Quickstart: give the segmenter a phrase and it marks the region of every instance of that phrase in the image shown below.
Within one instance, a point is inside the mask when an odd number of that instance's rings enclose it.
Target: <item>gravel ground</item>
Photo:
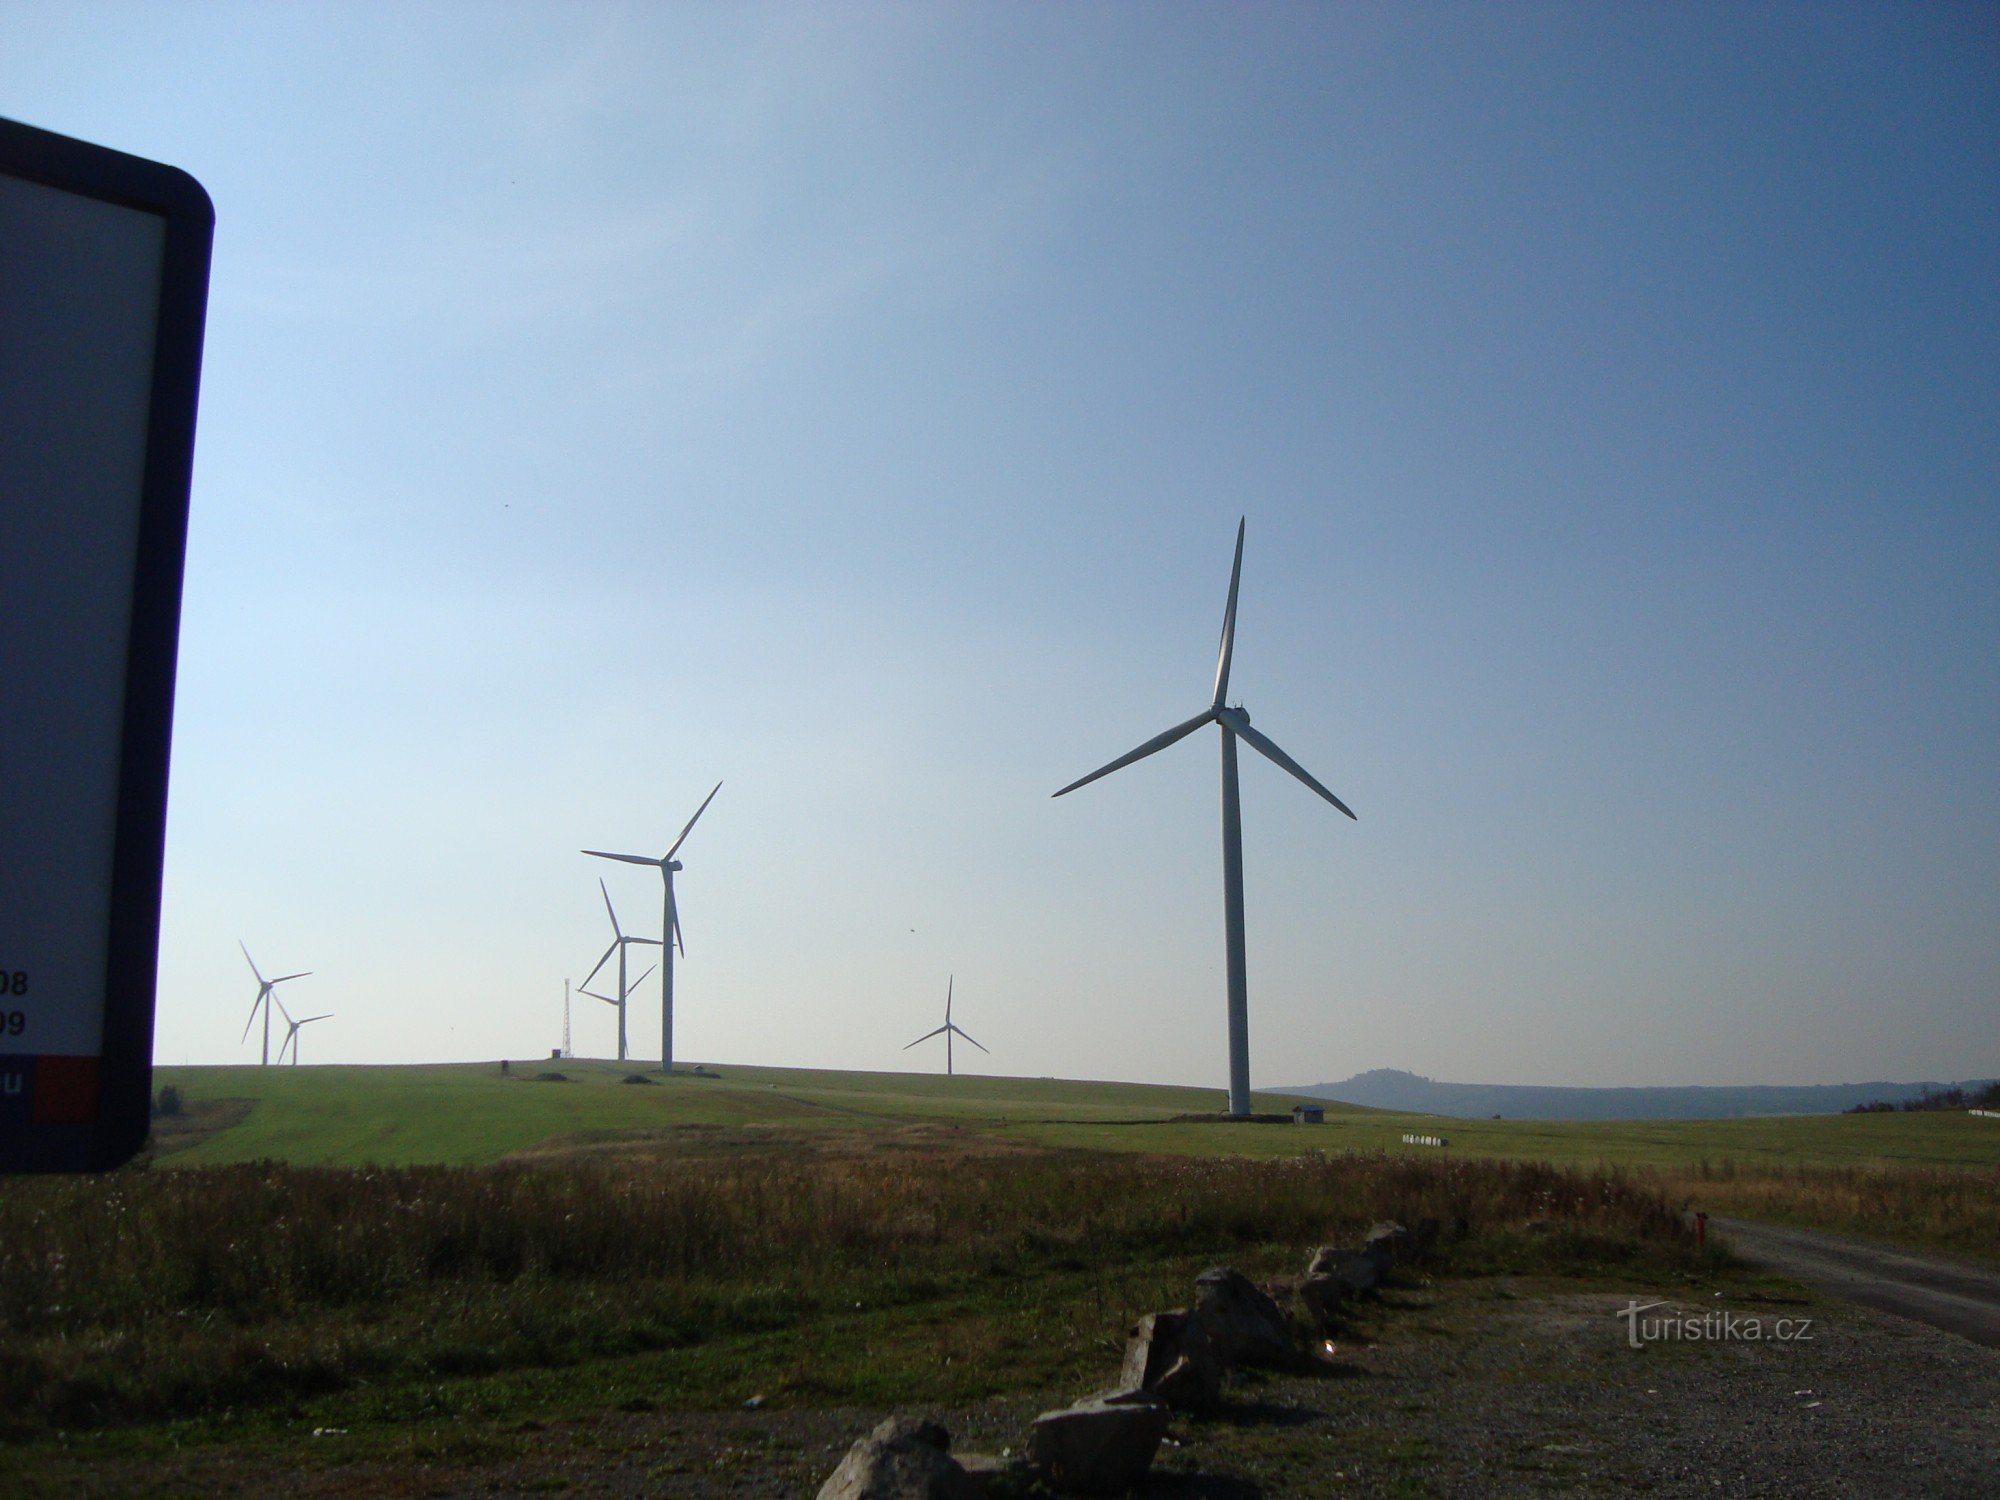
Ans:
[[[1248,1377],[1232,1387],[1227,1412],[1210,1420],[1177,1419],[1143,1496],[1244,1500],[1333,1495],[1515,1496],[1573,1492],[1672,1496],[1995,1497],[2000,1485],[2000,1353],[1925,1326],[1837,1302],[1767,1292],[1653,1306],[1645,1318],[1756,1318],[1763,1340],[1648,1341],[1633,1349],[1620,1309],[1658,1294],[1538,1289],[1502,1280],[1403,1286],[1387,1293],[1376,1345],[1340,1345],[1331,1372],[1311,1377]],[[719,1413],[618,1411],[542,1426],[412,1431],[407,1455],[343,1462],[333,1435],[254,1456],[206,1446],[136,1466],[70,1448],[74,1461],[51,1464],[49,1493],[162,1495],[419,1496],[525,1495],[727,1497],[812,1496],[850,1442],[886,1414],[875,1410],[766,1410]],[[1041,1392],[934,1413],[968,1450],[1020,1447],[1032,1416],[1081,1392]],[[1812,1319],[1805,1338],[1775,1339],[1777,1319]]]

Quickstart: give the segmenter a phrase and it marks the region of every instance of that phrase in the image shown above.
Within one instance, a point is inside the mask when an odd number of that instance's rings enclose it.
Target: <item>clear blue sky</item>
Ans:
[[[599,874],[638,931],[658,923],[657,880],[576,851],[662,848],[717,778],[728,782],[684,852],[678,1051],[687,1059],[863,1067],[927,1066],[900,1044],[938,1023],[947,974],[997,1072],[1224,1083],[1216,744],[1212,730],[1059,802],[1049,792],[1206,704],[1236,518],[1249,520],[1233,697],[1361,815],[1351,824],[1261,760],[1244,769],[1253,1080],[1266,1087],[1393,1065],[1456,1080],[1595,1084],[1801,1082],[2000,1074],[2000,10],[1992,6],[764,6],[0,4],[0,112],[192,170],[219,212],[183,633],[158,1030],[160,1061],[236,1061],[253,988],[237,938],[313,1012],[308,1061],[532,1056],[559,1041],[561,990],[604,946]],[[609,1012],[583,1001],[578,1050],[609,1049]],[[650,980],[633,1031],[657,1039]]]

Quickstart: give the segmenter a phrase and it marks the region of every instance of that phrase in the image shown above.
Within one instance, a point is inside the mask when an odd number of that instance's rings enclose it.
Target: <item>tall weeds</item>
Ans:
[[[2000,1262],[2000,1168],[1973,1170],[1906,1166],[1814,1166],[1742,1168],[1732,1160],[1703,1160],[1691,1169],[1661,1169],[1646,1176],[1669,1200],[1714,1212],[1784,1221]]]
[[[478,1168],[328,1169],[260,1165],[9,1183],[0,1188],[0,1409],[21,1420],[70,1422],[202,1410],[335,1388],[360,1376],[502,1368],[703,1339],[746,1328],[804,1321],[865,1285],[871,1298],[913,1299],[981,1277],[1031,1277],[1190,1257],[1249,1256],[1355,1237],[1375,1218],[1467,1220],[1476,1227],[1545,1220],[1551,1254],[1684,1254],[1679,1220],[1656,1185],[1532,1164],[1357,1156],[1258,1162],[1053,1153],[913,1171],[905,1160],[805,1163],[779,1158],[692,1163],[504,1165]]]

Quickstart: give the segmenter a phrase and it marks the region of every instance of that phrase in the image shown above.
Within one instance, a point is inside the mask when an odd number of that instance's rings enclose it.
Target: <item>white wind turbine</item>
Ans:
[[[1052,794],[1059,797],[1169,746],[1212,721],[1221,729],[1222,826],[1229,1074],[1229,1115],[1241,1117],[1250,1113],[1241,825],[1236,741],[1242,739],[1352,819],[1355,814],[1272,741],[1252,727],[1242,707],[1225,705],[1231,664],[1245,526],[1240,519],[1211,704],[1199,714]]]
[[[621,1037],[625,1011],[623,1005],[614,997],[579,986],[575,993],[601,1001],[617,1010],[621,1026]],[[649,966],[633,983],[632,988],[636,989],[637,985],[652,973],[655,966]],[[621,1051],[619,1060],[624,1060],[624,1055]]]
[[[271,1060],[269,1043],[271,1031],[270,1006],[276,985],[300,977],[308,977],[310,970],[266,980],[251,958],[244,943],[239,938],[239,945],[258,982],[258,992],[251,1009],[243,1035],[244,1040],[257,1019],[259,1008],[263,1011],[262,1065],[269,1065]]]
[[[658,858],[591,850],[582,851],[587,855],[654,867],[660,871],[664,885],[663,908],[662,1024],[662,1071],[671,1074],[673,1066],[673,958],[676,945],[685,957],[674,893],[673,874],[684,867],[674,857],[700,817],[719,790],[722,782],[718,781],[664,855]]]
[[[324,1013],[295,1020],[274,994],[271,999],[276,1003],[288,1026],[288,1031],[278,1053],[278,1061],[282,1065],[287,1047],[291,1048],[293,1065],[297,1066],[299,1061],[298,1034],[304,1026],[320,1020],[331,1018],[334,1013]]]
[[[940,1034],[945,1035],[947,1040],[947,1076],[953,1075],[952,1039],[954,1035],[963,1038],[983,1052],[991,1053],[951,1020],[953,982],[956,976],[948,977],[947,1005],[944,1025],[924,1034],[901,1050],[908,1050]]]
[[[618,980],[616,1005],[618,1014],[617,1059],[624,1062],[628,1055],[626,1018],[628,998],[645,976],[627,984],[627,948],[632,944],[660,946],[660,940],[623,934],[604,883],[601,879],[600,886],[614,936],[612,942],[581,984],[586,987],[616,952],[618,962]]]

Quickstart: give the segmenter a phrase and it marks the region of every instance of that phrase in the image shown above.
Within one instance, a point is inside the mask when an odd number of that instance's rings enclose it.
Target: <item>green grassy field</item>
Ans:
[[[1200,1155],[1292,1156],[1309,1152],[1373,1151],[1679,1170],[1826,1167],[2000,1169],[2000,1121],[1940,1112],[1655,1122],[1551,1122],[1441,1119],[1329,1104],[1325,1125],[1156,1123],[1220,1108],[1220,1090],[1084,1081],[719,1066],[715,1078],[680,1076],[648,1084],[622,1083],[629,1074],[658,1079],[631,1064],[571,1059],[517,1063],[503,1076],[497,1063],[386,1067],[166,1067],[156,1071],[156,1086],[174,1085],[196,1112],[233,1100],[240,1119],[161,1159],[168,1165],[207,1165],[268,1158],[303,1165],[474,1164],[499,1160],[556,1138],[629,1132],[696,1132],[700,1128],[847,1130],[935,1125],[1042,1145]],[[1448,1148],[1404,1145],[1404,1134],[1444,1135]],[[1284,1112],[1290,1096],[1257,1095],[1258,1111]],[[549,1070],[565,1074],[564,1082],[534,1081]]]
[[[1919,1114],[1632,1124],[1449,1121],[1330,1105],[1324,1126],[1220,1123],[1221,1091],[1099,1082],[735,1067],[663,1080],[630,1063],[536,1060],[408,1067],[159,1068],[155,1081],[184,1100],[135,1171],[11,1182],[0,1196],[0,1493],[159,1494],[158,1465],[182,1463],[179,1493],[214,1493],[218,1474],[261,1494],[305,1464],[338,1485],[338,1451],[297,1439],[327,1429],[378,1457],[410,1494],[441,1492],[397,1444],[471,1444],[482,1476],[457,1488],[514,1490],[531,1455],[534,1487],[567,1482],[564,1443],[595,1447],[594,1424],[673,1411],[700,1466],[717,1462],[747,1401],[805,1412],[1022,1398],[1042,1405],[1110,1379],[1133,1317],[1184,1301],[1200,1268],[1228,1263],[1262,1278],[1297,1273],[1316,1244],[1353,1244],[1378,1218],[1437,1228],[1438,1239],[1396,1293],[1342,1317],[1345,1341],[1395,1340],[1444,1283],[1710,1297],[1759,1285],[1715,1239],[1696,1245],[1685,1204],[1858,1232],[1977,1257],[2000,1239],[2000,1121]],[[814,1448],[780,1490],[809,1490],[833,1459]],[[1445,1149],[1402,1144],[1404,1133],[1448,1136]],[[1289,1097],[1262,1095],[1260,1111],[1285,1112]]]

